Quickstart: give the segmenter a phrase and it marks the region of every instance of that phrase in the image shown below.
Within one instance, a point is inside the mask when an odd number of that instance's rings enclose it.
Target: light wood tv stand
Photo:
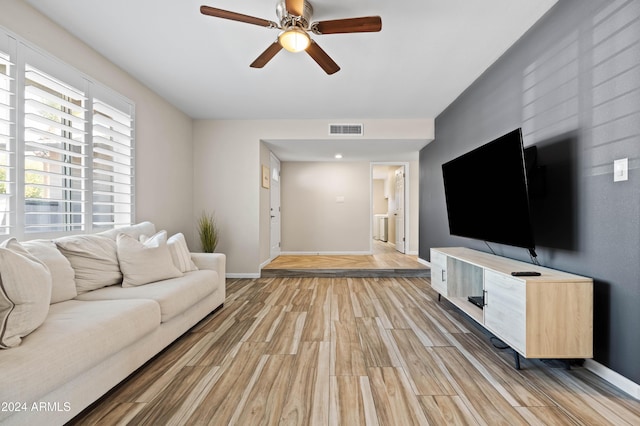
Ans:
[[[431,248],[431,284],[433,289],[513,349],[516,367],[519,368],[519,354],[526,358],[579,359],[593,357],[593,279],[465,248]],[[510,274],[515,271],[538,271],[541,276],[514,277]],[[468,296],[483,296],[483,309],[468,301]]]

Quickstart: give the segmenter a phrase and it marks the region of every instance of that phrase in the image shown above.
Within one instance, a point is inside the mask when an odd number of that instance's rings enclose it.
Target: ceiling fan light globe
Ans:
[[[294,53],[304,51],[310,45],[311,41],[308,35],[305,31],[297,27],[293,27],[288,29],[281,33],[278,37],[278,41],[281,46],[286,50]]]

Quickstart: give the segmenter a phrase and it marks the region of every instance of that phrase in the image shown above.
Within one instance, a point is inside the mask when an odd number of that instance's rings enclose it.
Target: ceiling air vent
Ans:
[[[348,135],[363,136],[363,124],[329,124],[329,135]]]

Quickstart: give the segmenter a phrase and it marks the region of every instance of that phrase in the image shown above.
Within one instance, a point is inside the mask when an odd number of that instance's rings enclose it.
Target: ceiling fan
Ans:
[[[279,23],[260,18],[202,5],[200,9],[202,14],[281,30],[277,40],[266,49],[250,66],[254,68],[262,68],[283,48],[292,52],[306,51],[327,74],[333,74],[341,69],[322,48],[308,36],[310,32],[318,35],[327,34],[368,32],[377,32],[381,30],[381,18],[376,16],[331,20],[311,22],[313,11],[312,5],[306,0],[278,0],[276,8]]]

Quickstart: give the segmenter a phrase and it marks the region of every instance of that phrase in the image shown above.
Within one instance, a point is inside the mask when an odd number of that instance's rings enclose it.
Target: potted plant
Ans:
[[[219,237],[218,229],[215,220],[214,214],[205,212],[203,211],[199,218],[198,217],[197,226],[203,252],[208,253],[213,253],[217,245]]]

